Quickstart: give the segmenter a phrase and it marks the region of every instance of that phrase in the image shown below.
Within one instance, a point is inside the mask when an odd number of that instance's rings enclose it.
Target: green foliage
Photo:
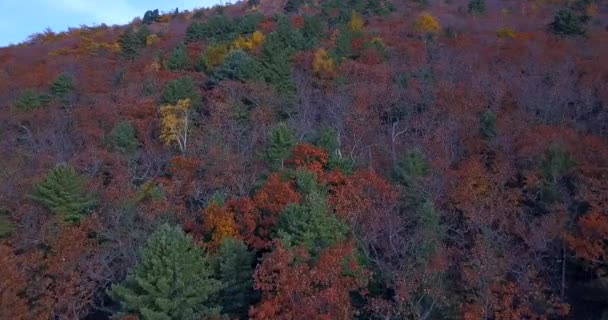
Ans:
[[[247,319],[248,311],[250,304],[257,298],[253,288],[253,275],[254,271],[253,267],[256,261],[255,253],[248,251],[246,245],[241,241],[231,238],[224,238],[213,258],[213,266],[218,279],[222,285],[220,293],[223,314],[234,316],[240,319]]]
[[[494,112],[490,110],[487,110],[481,115],[480,120],[480,132],[481,136],[485,139],[490,139],[495,137],[497,133],[496,130],[496,116]]]
[[[124,31],[121,35],[118,41],[123,56],[128,59],[134,59],[146,45],[147,38],[151,33],[149,29],[145,25],[140,28],[136,30],[131,27]]]
[[[149,181],[147,181],[140,186],[137,191],[131,202],[137,204],[143,201],[149,200],[154,201],[165,200],[165,193],[162,186]]]
[[[199,247],[179,228],[164,224],[151,236],[143,250],[142,259],[123,283],[116,285],[112,285],[109,295],[115,300],[120,302],[123,312],[138,315],[144,320],[166,319],[185,320],[195,320],[219,314],[220,307],[213,302],[213,298],[218,292],[220,288],[220,282],[212,278],[212,270]]]
[[[14,223],[11,221],[10,212],[4,208],[0,208],[0,239],[1,239],[10,235],[13,231],[15,227]]]
[[[84,191],[86,183],[84,179],[71,167],[67,165],[58,165],[49,172],[44,180],[36,185],[33,192],[29,197],[48,208],[53,213],[62,216],[64,220],[73,222],[77,221],[92,208],[96,205],[96,201],[92,196],[85,193]]]
[[[231,80],[244,81],[252,79],[256,79],[260,71],[260,67],[257,61],[250,56],[245,52],[241,50],[234,50],[227,54],[223,62],[212,74],[211,78],[214,83],[218,83],[223,80]]]
[[[296,170],[295,173],[296,187],[297,185],[298,192],[304,195],[307,195],[320,190],[320,186],[318,185],[316,176],[313,172],[306,170]]]
[[[265,154],[266,160],[270,163],[272,167],[276,168],[278,167],[283,168],[285,159],[291,154],[291,149],[295,146],[296,142],[293,132],[286,124],[282,123],[274,127],[271,132],[268,146]]]
[[[186,47],[183,43],[179,43],[173,50],[170,56],[166,62],[166,68],[170,70],[182,70],[187,68],[191,63]]]
[[[287,0],[287,1],[284,7],[284,11],[287,13],[292,13],[297,12],[300,6],[304,4],[304,0]]]
[[[549,147],[541,164],[541,172],[543,173],[543,177],[547,180],[555,181],[567,175],[575,166],[575,162],[570,156],[568,152],[558,145],[553,145]]]
[[[109,138],[112,145],[113,149],[124,154],[132,154],[138,149],[139,143],[137,139],[135,130],[129,121],[122,121],[115,126],[111,132]]]
[[[362,36],[362,33],[358,31],[352,31],[345,26],[341,27],[337,38],[336,39],[336,47],[330,52],[336,61],[339,61],[343,59],[352,59],[357,57],[352,44],[354,40]]]
[[[158,8],[154,10],[149,10],[145,12],[142,22],[145,24],[151,24],[160,20],[160,16]]]
[[[322,192],[314,191],[307,195],[302,204],[290,204],[282,213],[279,221],[277,235],[287,247],[301,245],[308,249],[310,253],[314,256],[325,248],[329,247],[338,242],[344,240],[348,231],[348,227],[335,216],[331,214],[328,208],[326,197]]]
[[[586,31],[585,29],[585,25],[589,18],[588,16],[584,15],[578,15],[573,11],[569,9],[561,9],[556,12],[553,22],[550,25],[552,32],[558,35],[565,36],[573,36],[584,35]]]
[[[67,99],[74,88],[73,80],[72,77],[66,74],[61,74],[54,80],[50,87],[50,92],[51,90],[52,95],[62,100]]]
[[[482,15],[484,14],[486,9],[485,4],[485,0],[470,0],[468,4],[468,11],[470,14],[477,15]]]
[[[407,187],[414,187],[416,184],[416,180],[429,174],[430,172],[430,167],[423,153],[419,151],[415,150],[409,152],[401,159],[396,163],[393,169],[393,175],[396,181]]]
[[[260,4],[260,0],[247,0],[247,6],[248,8],[252,8],[258,6]]]
[[[318,46],[320,42],[324,27],[322,19],[318,16],[314,15],[315,16],[304,16],[304,22],[303,26],[299,30],[303,38],[303,48],[308,49],[314,48]]]
[[[264,14],[257,12],[249,13],[241,17],[235,18],[233,22],[237,27],[237,33],[242,35],[251,34],[256,31],[258,25],[264,18]]]
[[[49,97],[45,94],[37,92],[31,89],[27,89],[22,91],[15,101],[14,105],[18,110],[23,111],[30,111],[41,107],[45,105],[49,101]]]
[[[174,105],[179,101],[185,99],[189,99],[194,107],[200,104],[201,98],[200,94],[197,89],[192,78],[188,76],[184,76],[177,79],[170,81],[166,86],[164,90],[161,102]]]

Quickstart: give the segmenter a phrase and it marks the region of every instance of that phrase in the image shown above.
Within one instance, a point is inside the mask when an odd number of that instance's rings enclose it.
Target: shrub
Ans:
[[[110,141],[114,150],[126,154],[132,154],[138,149],[139,143],[136,137],[135,130],[129,121],[124,121],[119,123],[115,126],[110,134]]]
[[[569,9],[561,9],[556,12],[553,22],[550,25],[552,32],[559,35],[566,36],[571,36],[584,35],[586,31],[585,29],[585,25],[588,20],[588,16],[584,15],[579,16],[573,11]]]
[[[170,81],[166,86],[163,93],[162,100],[163,103],[175,105],[181,100],[188,99],[192,102],[193,105],[197,105],[200,103],[201,97],[191,77],[185,76],[180,78]]]
[[[141,261],[123,283],[112,286],[109,295],[115,300],[120,302],[123,311],[127,314],[135,314],[146,320],[159,319],[174,320],[191,320],[207,318],[219,314],[220,307],[212,300],[220,289],[221,285],[219,281],[212,278],[213,272],[201,249],[179,228],[164,224],[151,237],[144,248]]]
[[[14,103],[14,105],[18,110],[23,111],[28,111],[36,109],[42,106],[48,102],[49,98],[46,94],[39,93],[31,89],[26,89],[18,96]]]
[[[166,62],[167,69],[172,70],[182,70],[187,68],[191,63],[188,53],[184,44],[181,43],[175,47],[172,52],[170,57]]]
[[[67,165],[58,165],[49,172],[44,180],[36,185],[33,192],[29,197],[48,208],[52,213],[60,215],[67,221],[77,221],[93,207],[96,202],[93,197],[84,192],[86,181],[71,167]]]

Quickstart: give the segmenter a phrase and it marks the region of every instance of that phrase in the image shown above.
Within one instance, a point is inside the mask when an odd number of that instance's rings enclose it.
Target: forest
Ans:
[[[81,26],[64,32],[42,31],[22,43],[0,49],[0,320],[108,319],[123,320],[275,319],[362,320],[608,320],[608,2],[598,0],[250,0],[210,8],[164,12],[151,8],[125,26]]]

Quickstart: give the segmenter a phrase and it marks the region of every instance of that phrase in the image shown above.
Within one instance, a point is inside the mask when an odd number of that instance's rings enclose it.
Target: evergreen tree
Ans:
[[[171,54],[166,63],[166,67],[170,70],[182,70],[187,68],[191,63],[188,53],[184,44],[180,42],[173,50]]]
[[[468,4],[468,11],[470,14],[477,15],[482,15],[484,14],[486,9],[485,4],[485,0],[470,0]]]
[[[496,135],[496,115],[490,110],[486,110],[482,115],[480,119],[480,134],[481,134],[483,138],[488,139],[494,138]]]
[[[405,155],[405,157],[397,162],[393,170],[393,175],[398,182],[407,187],[412,188],[416,186],[416,180],[429,174],[430,170],[430,167],[422,152],[418,151],[411,151]]]
[[[247,319],[248,311],[250,305],[252,301],[256,300],[256,294],[253,288],[253,275],[254,271],[253,267],[256,261],[255,254],[247,250],[247,246],[241,241],[231,238],[225,238],[220,245],[217,252],[214,257],[214,268],[218,278],[222,284],[222,288],[220,293],[222,304],[222,313],[230,316],[237,317],[241,319]]]
[[[135,134],[135,130],[131,124],[127,121],[124,121],[117,124],[114,128],[110,134],[110,141],[112,145],[115,150],[125,154],[131,154],[137,150],[139,144]]]
[[[48,208],[52,213],[60,215],[67,221],[77,221],[93,207],[96,202],[94,198],[84,192],[85,186],[85,181],[73,168],[67,165],[58,165],[49,172],[44,180],[36,185],[33,192],[29,197]]]
[[[248,54],[241,50],[233,50],[225,57],[223,62],[214,72],[212,76],[212,80],[214,83],[218,83],[223,80],[230,80],[245,81],[251,79],[256,79],[260,68],[256,60],[249,56]]]
[[[73,80],[72,77],[66,74],[61,74],[54,80],[50,87],[51,93],[56,97],[62,100],[67,99],[74,88]]]
[[[123,56],[128,59],[134,59],[139,53],[142,49],[146,47],[147,38],[151,33],[149,29],[145,25],[140,28],[137,31],[130,27],[120,36],[118,42],[120,46]]]
[[[270,138],[269,145],[266,151],[266,158],[270,163],[275,168],[280,166],[281,170],[284,166],[284,161],[291,153],[292,148],[295,146],[296,141],[292,131],[288,126],[282,123],[272,129],[270,134]]]
[[[348,227],[329,211],[325,194],[320,191],[312,191],[305,199],[302,204],[290,204],[283,212],[279,221],[277,234],[281,239],[286,247],[301,245],[308,249],[311,254],[315,256],[321,251],[345,239]]]
[[[154,10],[149,10],[145,12],[142,22],[145,24],[150,24],[154,22],[156,22],[160,20],[160,16],[158,8]]]
[[[162,102],[168,104],[175,105],[181,100],[189,99],[193,106],[198,106],[201,101],[201,97],[196,87],[192,78],[188,76],[186,76],[170,81],[166,86],[163,93]]]
[[[220,282],[211,278],[212,270],[198,246],[193,243],[192,239],[179,228],[164,224],[151,236],[144,249],[141,261],[123,283],[112,286],[109,295],[120,303],[124,313],[137,314],[143,320],[195,320],[219,314],[220,306],[212,302],[214,296],[220,289]]]
[[[564,36],[571,36],[584,35],[586,31],[585,28],[585,24],[588,20],[589,17],[585,15],[579,16],[573,11],[569,9],[559,9],[556,14],[553,21],[550,26],[553,32],[553,33]]]
[[[21,111],[28,111],[36,109],[42,106],[48,102],[49,98],[46,94],[43,94],[30,89],[26,89],[20,94],[14,103],[14,106]]]

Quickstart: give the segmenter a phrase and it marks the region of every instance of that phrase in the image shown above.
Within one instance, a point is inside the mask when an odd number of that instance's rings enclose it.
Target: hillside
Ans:
[[[127,26],[84,26],[61,33],[41,32],[22,44],[0,49],[0,288],[0,319],[420,319],[506,320],[515,319],[608,319],[608,2],[596,0],[513,1],[509,0],[251,0],[207,9],[161,13],[153,8]]]

